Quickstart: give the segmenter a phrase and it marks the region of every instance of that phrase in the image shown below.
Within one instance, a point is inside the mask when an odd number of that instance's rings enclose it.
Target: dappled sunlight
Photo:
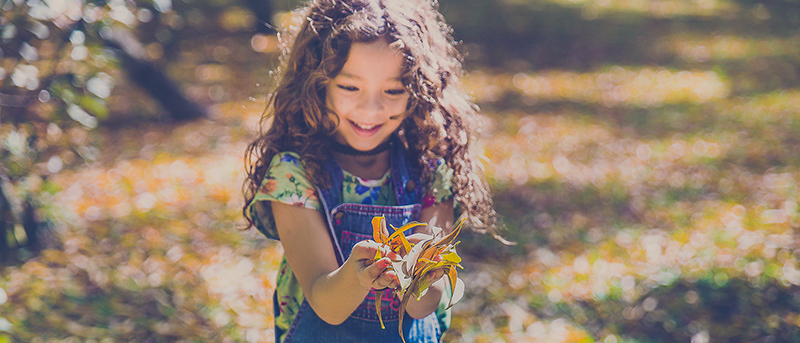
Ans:
[[[774,283],[789,290],[800,285],[800,242],[793,232],[800,222],[796,205],[800,199],[799,174],[790,166],[773,166],[764,172],[748,165],[768,154],[793,164],[790,149],[782,147],[781,139],[789,139],[797,121],[799,97],[794,89],[747,97],[727,98],[727,94],[709,102],[704,115],[713,116],[709,123],[720,123],[702,130],[663,136],[639,135],[606,121],[609,117],[567,107],[531,113],[516,110],[483,112],[481,152],[487,158],[486,173],[499,191],[526,194],[544,193],[517,205],[526,212],[524,217],[508,220],[524,228],[522,237],[536,237],[549,243],[531,244],[528,258],[515,259],[513,267],[487,277],[486,270],[465,276],[468,283],[486,292],[522,298],[549,315],[542,317],[522,306],[524,325],[510,319],[503,326],[512,332],[506,338],[520,334],[519,326],[526,327],[525,333],[540,332],[546,320],[560,313],[571,313],[578,328],[594,319],[579,317],[587,306],[599,317],[621,317],[624,321],[656,323],[673,332],[677,323],[667,315],[677,303],[652,295],[669,289],[687,307],[698,310],[706,300],[702,284],[721,289],[742,282],[754,290]],[[481,278],[506,278],[506,291],[480,286]],[[685,331],[699,338],[710,333],[696,328],[702,321],[689,322],[694,328]],[[618,342],[615,331],[601,331],[594,334]],[[632,216],[622,217],[617,206],[603,201],[620,202]],[[592,189],[599,198],[590,201],[577,197]],[[487,323],[472,322],[471,327],[486,327]],[[594,204],[585,208],[584,201]]]
[[[528,279],[533,283],[529,287],[542,287],[542,292],[547,294],[548,300],[556,303],[619,298],[631,303],[645,295],[653,288],[672,284],[678,280],[696,280],[708,277],[709,270],[714,271],[713,280],[721,286],[732,278],[745,278],[755,286],[775,278],[785,286],[800,285],[800,273],[797,269],[800,253],[797,247],[800,242],[792,233],[790,221],[785,219],[779,223],[762,219],[765,209],[755,206],[750,211],[741,205],[717,203],[707,205],[701,218],[696,219],[691,227],[656,230],[624,229],[590,251],[579,255],[562,252],[558,254],[546,248],[539,248],[535,254],[537,261],[527,268]],[[779,212],[790,213],[791,224],[798,222],[793,208]],[[744,223],[756,220],[756,225]]]
[[[738,8],[732,0],[700,0],[696,1],[666,0],[655,1],[647,0],[602,0],[598,1],[590,0],[546,0],[546,1],[568,7],[581,7],[582,14],[585,19],[595,19],[599,16],[618,13],[639,13],[655,17],[666,18],[681,16],[717,16],[733,11]]]
[[[469,294],[455,310],[453,325],[457,327],[468,327],[472,330],[459,332],[461,341],[484,342],[526,342],[535,341],[569,343],[595,342],[590,334],[569,320],[562,318],[546,318],[530,307],[526,298],[531,292],[536,293],[538,288],[529,283],[539,282],[532,274],[530,282],[524,273],[527,269],[521,267],[513,268],[506,284],[503,279],[508,270],[494,266],[490,268],[481,268],[478,262],[477,269],[468,275],[470,286],[467,290]],[[482,298],[490,298],[494,300],[490,304],[482,303]],[[491,316],[484,315],[491,312]],[[508,286],[513,287],[509,291]]]
[[[508,182],[523,184],[531,180],[542,180],[552,178],[562,180],[571,179],[577,183],[604,182],[611,167],[593,156],[595,151],[600,151],[618,156],[627,152],[620,150],[628,147],[609,147],[603,150],[599,144],[614,144],[613,135],[601,124],[583,122],[567,116],[508,116],[501,119],[507,121],[519,118],[513,127],[520,128],[516,134],[494,133],[492,139],[483,141],[483,153],[491,163],[486,164],[487,175],[501,183]],[[570,162],[567,157],[577,150],[585,153],[581,161]],[[602,169],[581,166],[580,163],[590,163],[595,166],[606,166]]]
[[[109,169],[104,167],[92,170],[84,170],[77,174],[64,173],[58,176],[58,181],[70,186],[59,195],[67,208],[82,215],[83,219],[91,221],[125,217],[133,212],[143,214],[152,210],[170,213],[196,207],[207,209],[210,204],[205,202],[197,202],[198,197],[225,204],[230,209],[238,207],[241,203],[236,181],[242,181],[240,167],[243,163],[239,156],[210,156],[200,159],[172,158],[162,155],[156,155],[155,161],[135,160],[120,161]]]
[[[677,323],[664,314],[676,303],[651,295],[660,290],[681,286],[673,291],[689,308],[697,308],[705,301],[697,284],[723,288],[740,279],[755,290],[775,282],[788,290],[800,285],[800,242],[793,232],[800,223],[797,204],[800,200],[799,173],[792,168],[773,167],[764,173],[751,172],[744,166],[716,167],[735,161],[761,158],[773,137],[758,132],[787,129],[781,123],[796,120],[796,91],[785,91],[767,95],[716,103],[718,116],[748,123],[744,127],[761,129],[745,136],[725,125],[716,132],[681,134],[663,138],[633,138],[597,117],[563,110],[555,113],[488,113],[484,119],[485,137],[480,149],[490,162],[486,165],[487,174],[500,190],[526,188],[546,194],[528,201],[537,209],[526,216],[532,223],[523,224],[549,243],[544,245],[532,244],[528,258],[518,259],[515,266],[490,277],[507,279],[506,294],[537,304],[547,313],[563,306],[579,311],[589,303],[598,316],[622,316],[626,322],[645,321],[662,325],[670,330]],[[623,195],[617,195],[635,215],[635,223],[602,217],[606,212],[571,204],[569,194],[561,208],[556,202],[554,213],[540,203],[551,197],[564,197],[563,188],[550,189],[546,184],[569,185],[577,189],[595,189],[601,198],[590,202],[606,201],[615,185],[623,185]],[[527,334],[543,325],[534,313],[526,312],[530,319],[525,325]],[[481,274],[466,274],[467,282],[474,286]],[[507,329],[520,326],[509,319]],[[692,335],[704,335],[703,330],[689,331]],[[576,317],[576,323],[584,324],[587,319]],[[610,331],[600,337],[612,337],[615,332]]]
[[[250,133],[258,132],[261,122],[262,115],[265,113],[267,100],[266,96],[250,96],[247,100],[235,101],[230,101],[225,103],[219,104],[214,112],[218,118],[222,119],[224,118],[234,120],[238,120],[246,131]]]
[[[12,325],[20,325],[18,321],[42,310],[49,313],[44,325],[65,325],[71,333],[86,338],[125,337],[134,340],[149,331],[168,336],[195,337],[238,337],[240,341],[255,342],[273,341],[271,301],[271,293],[282,251],[278,245],[268,243],[254,230],[242,231],[241,194],[244,141],[225,141],[241,134],[231,120],[240,120],[234,116],[224,125],[199,122],[173,129],[153,130],[134,146],[127,146],[130,156],[60,173],[51,180],[64,190],[55,195],[55,202],[63,214],[60,224],[64,250],[45,250],[39,259],[8,270],[11,281],[3,287],[10,298],[29,304],[9,319]],[[69,318],[71,314],[93,304],[106,302],[115,313],[108,318],[93,318],[98,322],[110,321],[107,328],[86,325],[90,323]],[[137,132],[121,130],[122,136]]]
[[[608,70],[583,73],[553,70],[540,72],[535,74],[519,73],[514,75],[479,71],[466,75],[463,86],[471,92],[478,101],[491,103],[500,100],[506,95],[513,94],[520,96],[523,102],[530,104],[541,102],[574,102],[600,105],[608,107],[622,106],[645,107],[655,107],[671,104],[691,103],[698,104],[728,97],[731,86],[713,71],[672,70],[664,68],[628,68],[617,66]]]
[[[800,56],[800,36],[788,37],[749,37],[718,34],[711,36],[691,35],[683,34],[668,36],[656,45],[656,49],[679,57],[686,62],[697,63],[703,63],[713,61],[740,60],[747,60],[756,57],[795,57]]]
[[[790,122],[794,120],[800,119],[800,90],[794,89],[788,89],[747,97],[739,97],[726,102],[717,104],[721,116],[742,122],[745,125],[752,128],[768,125],[780,124],[782,122]]]
[[[271,291],[275,286],[274,273],[266,272],[270,269],[261,269],[259,274],[254,262],[248,258],[242,256],[228,247],[223,247],[218,255],[213,256],[207,265],[201,268],[200,273],[209,288],[209,295],[220,300],[220,308],[211,312],[212,320],[219,326],[225,326],[233,322],[236,326],[245,330],[244,336],[248,342],[263,342],[269,340],[274,340],[274,331],[268,328],[273,319],[271,313],[263,310],[271,306]],[[278,254],[273,254],[272,258],[277,258]],[[275,268],[274,264],[269,268]]]
[[[582,306],[587,303],[610,304],[596,308],[600,316],[622,316],[628,321],[646,320],[670,326],[669,317],[654,315],[675,305],[669,300],[650,296],[657,288],[669,288],[681,283],[690,285],[699,281],[711,283],[715,287],[725,287],[733,279],[744,280],[751,288],[759,289],[774,279],[786,288],[799,286],[800,243],[793,233],[792,226],[797,225],[796,209],[781,209],[785,218],[778,224],[764,218],[765,208],[757,205],[748,208],[727,203],[708,203],[701,215],[687,227],[676,227],[666,230],[639,227],[623,228],[579,252],[552,249],[546,246],[533,250],[527,263],[515,266],[501,275],[508,275],[509,296],[521,296],[545,314],[560,307]],[[697,290],[690,288],[674,295],[688,306],[698,306],[707,299],[700,297]],[[545,324],[531,318],[525,333],[542,332]],[[520,320],[534,316],[525,306],[512,312]],[[618,302],[621,314],[612,310]],[[583,323],[587,318],[576,317],[575,321]],[[508,329],[516,327],[509,318]],[[600,337],[613,336],[613,331],[608,333]]]
[[[735,137],[720,136],[721,140],[707,136],[685,137],[679,136],[662,140],[638,140],[622,137],[607,124],[598,122],[596,118],[576,115],[570,116],[559,114],[544,114],[535,116],[509,115],[487,120],[500,120],[519,130],[513,133],[495,132],[482,145],[483,154],[492,162],[486,165],[487,175],[499,183],[523,184],[548,180],[580,186],[602,187],[609,182],[617,182],[636,189],[644,184],[658,187],[662,186],[681,187],[692,182],[702,182],[705,177],[698,174],[699,180],[682,173],[687,166],[706,163],[724,155]]]

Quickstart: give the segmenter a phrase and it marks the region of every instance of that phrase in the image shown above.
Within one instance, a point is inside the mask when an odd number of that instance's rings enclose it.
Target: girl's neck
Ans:
[[[354,148],[348,145],[340,143],[334,139],[329,139],[329,145],[331,150],[337,152],[348,155],[367,156],[371,156],[376,155],[387,150],[391,147],[391,141],[387,141],[368,151],[361,151]]]
[[[386,173],[390,166],[390,152],[388,150],[377,154],[363,156],[346,154],[339,152],[332,152],[333,156],[341,168],[354,175],[364,179],[379,179]]]

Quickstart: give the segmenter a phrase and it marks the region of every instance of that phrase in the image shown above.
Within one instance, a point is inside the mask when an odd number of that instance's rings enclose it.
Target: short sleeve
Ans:
[[[452,188],[452,182],[453,170],[447,166],[443,159],[439,159],[432,164],[431,168],[433,169],[432,178],[428,191],[423,198],[423,208],[429,207],[447,200],[453,197]]]
[[[301,161],[298,155],[292,152],[283,152],[274,156],[266,173],[261,185],[249,206],[249,211],[256,227],[269,238],[278,239],[271,208],[267,202],[277,202],[316,210],[320,209],[320,203],[314,187],[307,177]],[[260,202],[263,206],[254,206]]]

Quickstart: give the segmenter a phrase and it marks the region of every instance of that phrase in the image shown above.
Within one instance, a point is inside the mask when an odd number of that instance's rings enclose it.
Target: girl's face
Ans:
[[[402,83],[403,64],[404,58],[401,52],[391,47],[384,38],[368,43],[352,43],[348,57],[341,71],[331,80],[326,89],[326,105],[329,111],[339,116],[339,124],[334,133],[334,137],[338,142],[362,151],[370,150],[389,139],[390,135],[397,129],[405,117],[409,94]]]

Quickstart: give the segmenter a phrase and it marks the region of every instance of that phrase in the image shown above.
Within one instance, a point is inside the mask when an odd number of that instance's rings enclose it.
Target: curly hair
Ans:
[[[474,151],[474,132],[478,108],[458,86],[462,71],[460,55],[455,48],[450,29],[439,12],[437,3],[430,0],[312,0],[304,10],[303,24],[283,33],[285,38],[276,88],[270,97],[259,137],[248,146],[245,158],[247,177],[244,187],[245,205],[244,214],[252,226],[252,219],[247,210],[261,184],[272,159],[278,152],[293,151],[301,155],[307,175],[315,186],[325,187],[331,180],[321,165],[329,155],[325,144],[338,125],[338,118],[329,115],[325,105],[325,87],[341,71],[353,43],[366,43],[385,38],[403,53],[405,58],[402,82],[411,95],[407,107],[407,115],[396,134],[413,156],[419,156],[417,168],[442,158],[453,171],[452,185],[453,197],[473,231],[490,233],[497,237],[497,217],[481,165]],[[432,171],[428,169],[422,173],[425,180],[430,180]]]

